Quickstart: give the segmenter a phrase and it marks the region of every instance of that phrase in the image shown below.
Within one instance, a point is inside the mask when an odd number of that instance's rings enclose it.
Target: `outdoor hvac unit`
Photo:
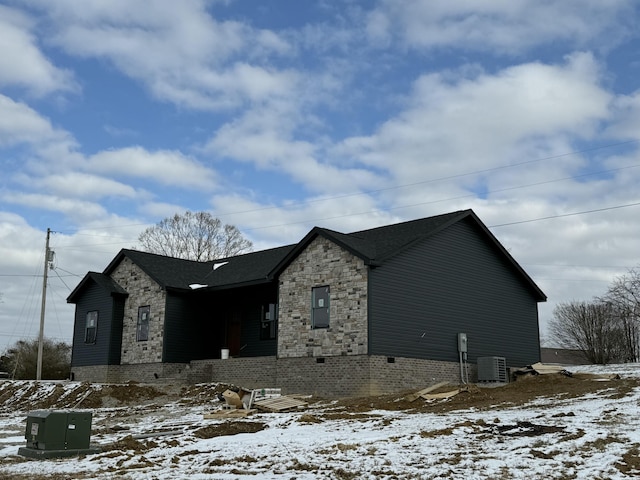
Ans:
[[[478,382],[498,382],[507,383],[506,357],[497,357],[478,357],[477,360]]]
[[[71,456],[80,454],[94,453],[98,450],[90,448],[90,440],[92,416],[92,412],[66,411],[50,411],[45,410],[30,412],[27,417],[25,436],[27,442],[26,446],[19,449],[18,454],[35,458],[47,458],[63,456]]]

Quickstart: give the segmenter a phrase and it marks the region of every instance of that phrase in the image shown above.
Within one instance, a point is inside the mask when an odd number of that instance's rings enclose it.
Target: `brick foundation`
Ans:
[[[327,357],[279,358],[272,357],[237,358],[195,361],[190,364],[149,364],[76,367],[72,369],[74,380],[113,383],[124,383],[131,381],[146,383],[227,383],[251,389],[260,388],[281,388],[283,394],[309,394],[327,398],[377,395],[427,387],[441,381],[447,381],[455,385],[460,383],[460,368],[458,363],[405,358],[393,358],[381,356],[344,356]],[[474,382],[477,378],[475,365],[469,365],[469,381]]]
[[[71,372],[73,381],[85,381],[101,383],[126,383],[132,381],[143,383],[190,383],[188,375],[190,368],[189,364],[173,364],[151,363],[150,364],[116,365],[73,367]]]

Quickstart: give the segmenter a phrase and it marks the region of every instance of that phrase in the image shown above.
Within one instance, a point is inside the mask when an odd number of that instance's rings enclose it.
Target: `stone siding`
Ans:
[[[122,339],[121,364],[139,364],[161,362],[162,360],[166,298],[166,291],[153,280],[128,258],[125,257],[112,273],[111,278],[130,294],[125,301]],[[137,341],[136,335],[138,316],[138,308],[144,306],[150,306],[149,332],[147,341]]]
[[[278,358],[321,357],[368,354],[367,299],[367,268],[362,260],[323,237],[317,237],[309,245],[280,275],[279,282]],[[329,328],[312,329],[311,312],[311,297],[312,287],[330,286],[329,311]]]

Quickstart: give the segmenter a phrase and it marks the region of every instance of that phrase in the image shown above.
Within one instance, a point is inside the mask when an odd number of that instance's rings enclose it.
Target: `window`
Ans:
[[[86,314],[85,337],[85,343],[92,344],[96,342],[97,331],[98,311],[90,311]]]
[[[136,339],[138,341],[147,341],[149,336],[149,326],[150,306],[142,306],[144,307],[139,307],[137,324]]]
[[[323,286],[321,287],[316,287],[312,288],[312,328],[329,328],[329,293],[330,291],[329,286]]]
[[[275,339],[276,337],[277,304],[269,304],[268,306],[262,308],[262,315],[260,333],[260,340],[266,340]]]

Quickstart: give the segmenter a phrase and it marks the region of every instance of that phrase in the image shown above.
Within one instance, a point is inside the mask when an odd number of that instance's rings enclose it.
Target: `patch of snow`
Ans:
[[[439,414],[373,410],[366,417],[325,419],[318,423],[298,422],[302,415],[316,413],[311,405],[307,411],[288,413],[258,413],[240,421],[265,423],[265,428],[257,432],[201,439],[193,433],[201,427],[223,425],[227,419],[204,420],[203,415],[212,410],[212,405],[185,405],[171,402],[162,408],[94,409],[92,444],[105,447],[126,437],[161,432],[171,433],[139,439],[146,447],[143,452],[121,449],[70,459],[30,460],[17,456],[17,448],[24,445],[24,435],[17,435],[24,427],[24,415],[14,412],[0,414],[0,472],[11,475],[68,474],[78,478],[105,479],[109,478],[171,480],[178,478],[201,479],[288,479],[307,480],[345,478],[356,471],[359,479],[418,478],[422,479],[459,478],[474,480],[494,478],[527,479],[559,479],[628,478],[619,468],[624,456],[640,444],[640,418],[637,414],[640,392],[637,388],[621,398],[612,398],[606,390],[576,398],[539,398],[526,405],[485,410],[468,409]],[[504,435],[496,432],[497,425],[515,425],[518,421],[558,427],[560,431],[537,436]],[[616,373],[624,377],[640,377],[640,364],[625,365],[570,367],[571,371],[604,374]],[[112,431],[114,418],[127,419],[126,430]]]

